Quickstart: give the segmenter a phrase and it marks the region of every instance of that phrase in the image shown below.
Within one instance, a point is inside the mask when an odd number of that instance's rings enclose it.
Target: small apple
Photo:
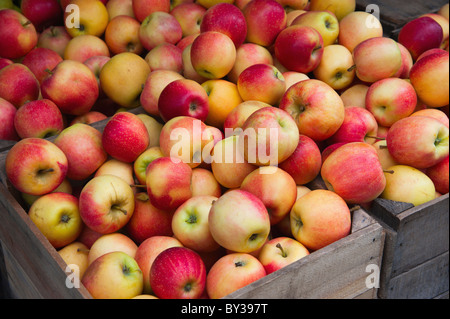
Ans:
[[[89,250],[88,255],[88,261],[89,265],[93,263],[99,257],[110,252],[116,251],[120,251],[125,253],[134,258],[135,255],[138,248],[137,244],[129,237],[127,235],[117,232],[114,233],[101,235],[92,245]]]
[[[38,80],[30,69],[22,63],[14,63],[0,69],[0,97],[6,100],[18,108],[28,101],[33,101],[38,99],[40,95],[40,86]]]
[[[105,34],[104,36],[106,44],[113,54],[116,54],[124,52],[131,52],[139,55],[144,52],[144,48],[140,40],[139,36],[139,32],[141,25],[136,19],[130,16],[124,15],[120,15],[110,19],[105,30]]]
[[[63,13],[59,1],[55,0],[22,0],[20,4],[20,9],[23,15],[27,17],[36,28],[39,31],[41,31],[47,27],[54,25],[61,25]]]
[[[109,20],[108,12],[104,4],[98,0],[71,0],[68,7],[65,8],[64,13],[64,18],[66,30],[73,38],[77,36],[87,34],[101,37],[104,33]],[[74,14],[78,14],[78,21],[74,18]]]
[[[86,113],[78,116],[75,116],[70,123],[70,125],[77,124],[75,123],[91,124],[100,121],[104,120],[108,117],[106,115],[100,112],[96,111],[90,111]]]
[[[143,274],[137,263],[132,257],[121,251],[116,251],[105,254],[94,261],[87,269],[82,279],[82,284],[89,292],[94,299],[129,299],[142,294],[143,288]]]
[[[183,247],[171,247],[161,252],[155,259],[152,264],[150,271],[150,283],[153,291],[156,296],[163,299],[197,299],[203,294],[206,284],[206,268],[204,262],[198,254],[189,248]]]
[[[345,16],[339,23],[339,28],[338,43],[346,47],[351,53],[357,45],[370,38],[383,37],[383,26],[377,17],[369,12],[361,11],[354,11]]]
[[[432,180],[435,186],[436,191],[442,194],[447,194],[449,191],[449,157],[447,157],[435,165],[425,170],[426,175]]]
[[[33,195],[42,195],[51,192],[59,186],[66,177],[68,169],[68,162],[66,157],[62,150],[58,148],[55,144],[45,139],[37,138],[26,138],[19,141],[11,147],[7,154],[5,161],[5,168],[6,174],[10,182],[18,191]]]
[[[78,280],[82,280],[80,279],[83,278],[85,272],[88,267],[88,254],[89,248],[81,242],[75,241],[58,250],[58,253],[62,258],[65,262],[71,269],[76,276],[78,276]]]
[[[291,22],[290,26],[295,25],[309,26],[314,28],[321,34],[323,41],[324,46],[335,44],[337,39],[340,32],[339,27],[339,22],[335,14],[328,10],[326,11],[308,11],[300,15]]]
[[[145,18],[154,12],[159,11],[166,12],[170,12],[171,0],[132,0],[132,6],[134,14],[138,21],[143,22]]]
[[[109,20],[111,20],[115,17],[120,15],[124,15],[132,17],[132,18],[136,18],[134,13],[133,6],[133,0],[108,0],[105,5],[108,12]]]
[[[36,47],[29,52],[23,59],[21,63],[28,67],[33,73],[40,84],[41,84],[44,78],[49,75],[48,70],[52,70],[63,60],[61,56],[56,52],[51,49],[39,47]]]
[[[349,107],[353,106],[365,108],[366,107],[365,103],[367,92],[369,88],[369,86],[364,84],[354,84],[348,88],[343,91],[340,95],[341,98],[344,103],[344,107]]]
[[[155,146],[159,146],[160,142],[160,135],[163,125],[160,121],[156,119],[156,118],[144,113],[137,114],[137,115],[143,122],[147,130],[149,137],[149,143],[147,148],[150,148]]]
[[[146,17],[141,23],[139,31],[139,39],[144,48],[149,51],[160,44],[167,43],[175,44],[183,38],[181,25],[174,16],[167,12],[159,11],[155,11]]]
[[[75,241],[81,232],[83,225],[79,212],[78,199],[73,195],[61,192],[56,192],[43,195],[34,202],[29,209],[28,214],[31,220],[49,241],[54,248],[61,248]]]
[[[425,109],[419,110],[411,114],[411,116],[428,116],[433,117],[437,119],[442,122],[445,126],[449,127],[449,118],[445,112],[439,109],[435,108],[429,108]]]
[[[207,9],[199,4],[194,2],[185,2],[187,3],[182,3],[174,7],[169,13],[176,18],[180,25],[182,30],[182,34],[183,38],[192,35],[196,35],[200,33],[200,28],[202,21],[203,16]]]
[[[310,0],[309,10],[313,11],[328,10],[335,14],[339,21],[352,12],[354,12],[356,8],[356,0]]]
[[[40,33],[38,37],[37,47],[40,47],[50,49],[56,52],[63,58],[64,56],[65,49],[67,45],[72,38],[66,30],[64,26],[58,25],[60,26],[51,26],[47,28]]]
[[[192,193],[193,197],[198,196],[211,196],[220,197],[222,193],[221,187],[211,170],[206,169],[199,167],[197,167],[192,170],[191,186],[192,184]]]
[[[124,227],[130,219],[134,211],[134,194],[130,185],[119,177],[112,175],[102,175],[91,178],[82,189],[79,198],[80,215],[86,226],[99,233],[106,234],[115,232]]]
[[[0,128],[0,140],[18,141],[20,138],[17,133],[15,129],[14,120],[17,110],[15,106],[6,100],[0,97],[0,121],[2,125]]]
[[[191,55],[192,44],[195,39],[200,34],[196,35],[194,39],[192,39],[191,43],[187,44],[183,50],[182,54],[183,68],[182,74],[186,79],[190,79],[195,81],[201,84],[202,83],[207,80],[208,80],[208,78],[198,73],[195,69],[192,64],[192,60]]]
[[[245,122],[250,115],[254,112],[264,107],[270,107],[271,105],[261,101],[252,100],[254,101],[244,101],[238,105],[232,110],[230,112],[225,120],[223,125],[225,132],[225,136],[231,136],[235,129],[242,128]]]
[[[328,190],[317,189],[309,192],[298,199],[292,208],[290,215],[292,233],[295,239],[305,246],[310,251],[314,251],[324,247],[348,235],[351,229],[351,214],[346,202],[339,195],[332,191]]]
[[[133,162],[133,171],[136,178],[140,184],[145,184],[146,182],[146,171],[147,167],[151,162],[157,158],[165,156],[164,155],[159,146],[154,146],[149,148],[140,154],[137,159]]]
[[[282,73],[284,78],[285,78],[286,87],[286,91],[294,84],[301,81],[306,80],[311,78],[307,75],[303,73],[292,71],[286,71]]]
[[[171,70],[181,74],[183,70],[182,54],[182,50],[177,46],[171,43],[163,43],[158,45],[149,51],[145,57],[145,59],[149,65],[152,71],[159,70]]]

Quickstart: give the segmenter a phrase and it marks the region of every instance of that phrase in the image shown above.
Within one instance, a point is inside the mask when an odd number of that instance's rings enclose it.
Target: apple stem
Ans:
[[[387,138],[372,136],[366,136],[366,138],[371,138],[379,140],[384,140]]]
[[[77,252],[89,253],[90,250],[89,249],[79,248],[78,247]]]
[[[350,212],[353,212],[362,208],[358,205],[353,206],[351,209],[350,207]]]
[[[138,184],[132,184],[129,186],[133,187],[142,188],[146,188],[147,186],[148,185]]]
[[[378,147],[381,149],[387,149],[388,148],[387,145],[379,145]]]
[[[277,243],[276,247],[279,249],[280,249],[281,253],[281,256],[285,258],[287,257],[287,255],[280,243]]]
[[[349,72],[353,71],[356,67],[356,64],[347,69],[348,73]]]
[[[46,169],[42,169],[37,172],[40,174],[50,173],[54,171],[54,169],[52,168],[48,168]]]
[[[127,215],[127,211],[124,209],[116,205],[114,205],[110,208],[115,209],[120,211],[125,215]]]
[[[394,174],[394,170],[383,170],[384,173]]]
[[[25,27],[31,24],[31,21],[27,20],[24,24],[21,25],[24,27]]]
[[[53,72],[48,68],[47,67],[44,71],[49,74],[52,75],[53,75]]]

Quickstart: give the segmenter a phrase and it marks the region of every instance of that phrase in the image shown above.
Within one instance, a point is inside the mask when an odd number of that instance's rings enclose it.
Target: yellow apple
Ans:
[[[71,0],[65,11],[64,17],[65,25],[67,32],[73,37],[84,34],[88,34],[96,36],[102,36],[107,26],[109,19],[108,12],[102,1],[96,0]],[[76,21],[78,17],[80,21]]]
[[[380,21],[373,15],[369,13],[362,11],[356,11],[349,14],[344,18],[340,21],[339,25],[340,29],[338,39],[339,44],[343,45],[352,52],[357,45],[365,40],[375,37],[383,37],[383,28]]]
[[[370,87],[364,84],[356,84],[346,89],[342,92],[340,96],[343,102],[345,107],[349,107],[354,106],[361,107],[365,108],[365,103],[367,92],[369,88]]]
[[[311,0],[309,8],[310,11],[315,11],[328,10],[334,13],[338,19],[338,20],[342,20],[348,14],[355,11],[356,7],[356,0]]]
[[[339,33],[339,22],[336,16],[332,12],[328,11],[309,11],[305,13],[300,15],[292,21],[291,25],[299,25],[312,27],[316,29],[321,35],[323,40],[323,45],[327,46],[335,43],[338,37]]]
[[[78,241],[75,241],[62,248],[58,251],[59,255],[63,258],[67,265],[79,279],[81,279],[89,265],[88,258],[89,248],[84,244]]]

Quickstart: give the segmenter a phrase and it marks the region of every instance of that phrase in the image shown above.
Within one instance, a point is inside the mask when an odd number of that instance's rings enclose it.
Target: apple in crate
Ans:
[[[443,40],[443,31],[441,25],[431,17],[423,16],[410,21],[401,28],[398,37],[398,41],[408,49],[414,60],[417,60],[420,55],[428,50],[435,48],[439,48]]]
[[[366,96],[366,107],[374,116],[380,126],[391,127],[396,121],[409,116],[415,111],[418,102],[416,92],[413,86],[408,82],[402,79],[396,78],[388,78],[377,81],[370,86]]]
[[[84,34],[75,37],[70,40],[65,49],[63,58],[66,60],[72,60],[77,61],[83,63],[90,58],[97,56],[105,56],[110,57],[110,49],[108,44],[100,37],[88,34]]]
[[[42,195],[51,192],[59,186],[66,177],[68,169],[68,162],[64,152],[53,143],[47,140],[39,138],[25,138],[14,144],[8,152],[5,161],[5,169],[7,177],[13,186],[20,191],[32,195]]]
[[[5,140],[18,141],[20,138],[17,133],[15,129],[14,120],[17,110],[15,106],[6,100],[0,97],[0,121],[2,125],[0,128],[0,140]]]
[[[352,12],[354,12],[356,8],[356,0],[311,0],[310,3],[309,10],[315,11],[320,10],[329,10],[336,15],[339,21]]]
[[[237,189],[227,192],[214,202],[209,213],[209,225],[211,233],[215,241],[223,247],[231,251],[248,253],[257,250],[265,243],[270,231],[270,219],[266,208],[261,200],[250,192]]]
[[[206,268],[204,262],[198,254],[189,248],[183,247],[172,247],[161,252],[155,259],[152,264],[150,271],[150,283],[153,291],[156,296],[162,299],[198,299],[204,292],[206,284]]]
[[[246,20],[247,26],[247,33],[246,42],[254,43],[266,47],[270,47],[275,41],[280,32],[286,27],[287,19],[285,10],[281,4],[274,0],[257,0],[247,4],[242,10]]]
[[[181,26],[177,19],[168,12],[156,11],[148,15],[141,23],[139,31],[139,39],[144,48],[149,51],[161,44],[166,43],[175,44],[182,39],[183,35]]]
[[[134,211],[134,194],[130,185],[121,178],[114,175],[103,175],[91,178],[86,185],[82,188],[79,199],[80,214],[86,226],[99,233],[106,234],[116,232],[126,225],[130,219]]]
[[[88,255],[89,249],[83,242],[75,241],[58,250],[58,254],[60,255],[67,265],[78,278],[80,281],[83,276],[85,272],[89,265],[88,262]]]
[[[355,63],[356,73],[357,76],[362,82],[373,83],[379,80],[392,77],[398,73],[403,64],[401,51],[396,41],[386,37],[378,37],[374,38],[370,38],[358,44],[353,51],[353,59]]]
[[[132,6],[134,14],[138,21],[142,22],[147,16],[156,11],[169,12],[171,4],[170,0],[132,0]]]
[[[65,49],[68,43],[72,38],[67,32],[64,26],[50,26],[44,30],[39,34],[38,39],[37,46],[39,47],[51,49],[59,54],[63,59],[64,55]]]
[[[0,11],[0,30],[8,30],[8,32],[2,32],[0,35],[0,55],[2,58],[13,59],[17,59],[24,56],[36,46],[38,39],[38,35],[34,25],[21,13],[12,9],[4,9]]]
[[[192,169],[187,163],[173,161],[171,157],[160,157],[151,162],[147,167],[146,176],[146,186],[150,201],[155,207],[165,210],[170,210],[178,208],[183,203],[187,200],[192,197],[191,183]]]
[[[86,35],[84,34],[93,35],[99,37],[103,35],[109,21],[108,12],[103,2],[99,0],[71,0],[69,4],[75,5],[77,9],[70,7],[66,7],[64,11],[64,20],[65,22],[73,20],[74,14],[78,14],[79,24],[71,23],[65,23],[65,26],[68,33],[74,38],[80,35]]]
[[[449,128],[444,124],[435,118],[427,116],[411,116],[398,121],[389,129],[386,139],[387,145],[389,152],[397,163],[411,166],[420,169],[424,169],[435,165],[444,159],[449,155]]]
[[[317,68],[323,56],[323,41],[322,37],[318,31],[312,27],[299,25],[291,25],[280,32],[275,41],[274,46],[274,53],[277,60],[286,68],[291,71],[294,71],[307,74]]]
[[[310,251],[314,251],[324,247],[346,236],[350,233],[351,225],[351,214],[347,204],[344,199],[334,192],[329,190],[316,189],[309,192],[299,198],[292,208],[290,215],[291,230],[294,238],[306,247]]]
[[[191,44],[190,55],[192,66],[199,75],[208,79],[217,79],[222,78],[230,72],[234,65],[236,58],[236,48],[231,38],[223,33],[215,31],[205,31],[198,35]]]
[[[106,1],[105,5],[107,9],[110,20],[111,19],[119,15],[124,15],[129,16],[135,18],[134,12],[133,9],[132,0],[112,0],[110,1]]]
[[[343,101],[334,89],[324,82],[316,79],[309,79],[297,83],[291,86],[286,92],[280,101],[279,108],[289,113],[296,123],[300,133],[309,137],[316,142],[322,141],[330,137],[337,131],[344,121],[345,113]]]
[[[150,283],[150,272],[153,262],[158,255],[163,251],[169,248],[174,247],[183,247],[180,241],[174,237],[170,236],[152,236],[143,241],[138,247],[138,249],[136,252],[135,259],[143,273],[144,287],[144,293],[151,293],[152,291]]]
[[[425,173],[433,182],[435,186],[435,190],[441,194],[445,194],[449,192],[449,158],[448,156],[437,164],[427,169]]]
[[[261,263],[264,267],[267,274],[269,274],[282,268],[310,254],[307,248],[302,244],[298,241],[292,238],[288,237],[277,237],[272,239],[265,243],[260,252],[258,258]]]
[[[327,157],[323,162],[321,170],[321,175],[328,189],[333,191],[345,200],[348,204],[361,204],[370,202],[379,196],[384,189],[386,182],[382,167],[376,151],[374,147],[364,142],[351,142],[340,146],[332,152]]]
[[[417,61],[412,67],[410,71],[410,77],[411,83],[416,91],[419,99],[425,103],[428,107],[443,107],[449,104],[449,52],[442,50],[436,50],[434,51],[428,51],[427,56],[424,56]]]
[[[34,202],[29,209],[28,214],[31,220],[48,240],[53,247],[57,249],[61,248],[75,241],[81,232],[83,225],[79,210],[78,199],[74,196],[70,194],[60,192],[44,194]]]
[[[132,257],[121,251],[116,251],[105,254],[94,261],[87,269],[82,279],[82,283],[94,299],[130,299],[141,294],[143,290],[143,274],[137,263]]]
[[[198,35],[200,32],[200,28],[203,16],[207,9],[199,4],[189,1],[186,3],[181,3],[175,6],[170,10],[170,14],[174,16],[181,26],[183,39],[189,36],[194,35]]]
[[[98,238],[92,245],[89,250],[88,257],[88,261],[89,265],[93,263],[96,259],[105,254],[110,252],[117,251],[121,251],[127,253],[130,257],[134,257],[138,248],[137,244],[128,236],[119,232],[115,232],[117,233],[105,234]]]
[[[131,185],[135,184],[134,183],[133,167],[132,163],[123,162],[112,158],[108,158],[95,172],[94,177],[102,175],[106,175],[108,174],[118,176]]]
[[[74,180],[84,180],[93,174],[107,159],[108,155],[104,149],[102,143],[102,133],[88,124],[79,123],[70,126],[61,131],[59,135],[55,138],[54,143],[63,151],[67,158],[69,163],[69,168],[67,173],[67,177]]]
[[[23,59],[21,63],[28,67],[33,73],[36,77],[39,83],[41,84],[44,78],[49,75],[48,71],[54,69],[63,59],[58,53],[51,49],[40,47],[36,47],[28,53]]]
[[[40,92],[40,86],[38,81],[30,69],[21,63],[14,63],[3,67],[5,68],[0,69],[0,97],[6,100],[18,108],[28,101],[38,100]]]
[[[211,268],[207,276],[206,283],[206,289],[208,296],[212,299],[220,299],[243,287],[248,285],[266,276],[266,272],[263,265],[261,263],[256,257],[246,253],[232,253],[224,256],[217,260]]]
[[[149,137],[147,129],[142,120],[135,114],[128,112],[121,112],[114,114],[106,124],[102,133],[101,139],[104,150],[112,157],[121,161],[130,163],[136,160],[139,155],[147,149],[149,142]]]
[[[327,10],[321,11],[308,11],[294,19],[290,25],[299,25],[312,27],[318,31],[321,35],[323,40],[323,45],[327,46],[331,45],[335,43],[338,37],[339,33],[339,22],[335,14]]]
[[[292,176],[280,168],[276,167],[275,169],[265,166],[267,167],[260,167],[249,174],[242,183],[240,189],[250,192],[259,198],[264,204],[269,214],[271,225],[277,224],[279,222],[289,213],[296,200],[297,192],[297,186],[295,181]]]
[[[386,176],[386,186],[380,197],[389,200],[410,203],[417,206],[432,200],[436,197],[436,190],[432,180],[423,172],[415,168],[408,165],[395,165],[388,168],[385,174]]]

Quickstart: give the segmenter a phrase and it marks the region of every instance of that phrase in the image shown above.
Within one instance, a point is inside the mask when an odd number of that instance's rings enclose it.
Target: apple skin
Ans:
[[[63,61],[62,57],[56,52],[50,49],[40,47],[36,47],[29,52],[23,59],[21,63],[28,67],[33,73],[37,79],[40,84],[41,84],[43,80],[48,74],[47,70],[53,70],[59,63]]]
[[[417,95],[413,86],[405,80],[397,78],[387,78],[376,82],[371,85],[366,95],[366,109],[372,113],[380,126],[390,127],[397,121],[403,118],[410,116],[415,110],[417,103]]]
[[[180,24],[174,16],[167,12],[156,11],[147,16],[141,23],[139,31],[139,38],[142,45],[145,49],[149,51],[161,44],[166,43],[175,44],[183,38],[182,29]]]
[[[147,167],[146,176],[146,183],[148,195],[152,205],[160,209],[167,210],[173,210],[177,208],[188,199],[192,197],[191,183],[192,169],[188,164],[182,162],[176,163],[169,157],[160,157],[151,162]]]
[[[277,37],[274,44],[274,51],[276,59],[285,67],[289,70],[307,74],[315,69],[316,69],[322,59],[324,46],[322,37],[318,31],[311,27],[299,25],[293,25],[284,29],[283,29]]]
[[[198,35],[200,32],[200,27],[203,16],[207,9],[197,3],[188,1],[188,2],[180,4],[174,7],[170,10],[170,14],[174,16],[180,24],[182,31],[182,35],[183,39],[191,35]]]
[[[30,69],[21,63],[14,63],[0,69],[0,97],[8,101],[17,108],[21,107],[25,102],[39,99],[40,86],[38,81]]]
[[[251,172],[257,168],[257,166],[246,161],[240,151],[238,151],[239,141],[239,135],[231,135],[226,137],[214,145],[212,152],[211,170],[215,178],[223,187],[230,188],[238,188],[246,176]]]
[[[278,270],[310,254],[307,248],[302,244],[296,240],[292,238],[288,237],[278,237],[272,239],[266,243],[263,246],[258,257],[259,260],[264,267],[267,275]]]
[[[14,63],[15,62],[9,59],[4,58],[0,58],[0,69],[1,69],[9,65]]]
[[[110,49],[107,43],[100,37],[88,34],[83,34],[73,38],[68,42],[64,52],[64,59],[78,61],[84,63],[88,59],[94,56],[105,56],[110,57]]]
[[[443,40],[443,29],[439,23],[430,17],[423,16],[412,20],[403,26],[398,35],[398,42],[405,46],[411,54],[415,61],[421,54],[430,49],[439,48]]]
[[[72,38],[66,30],[64,26],[50,26],[41,32],[38,37],[37,47],[40,47],[50,49],[56,52],[63,58],[64,56],[65,49],[68,43]]]
[[[35,137],[44,138],[56,135],[58,135],[65,127],[63,116],[60,110],[55,103],[47,99],[36,100],[28,102],[21,106],[17,111],[13,121],[15,129],[20,138]]]
[[[306,135],[300,134],[299,138],[299,142],[293,154],[284,161],[278,165],[280,168],[288,173],[294,180],[297,185],[304,185],[314,180],[319,175],[322,162],[321,152],[317,143]]]
[[[194,40],[191,45],[190,51],[190,55],[192,66],[199,75],[208,79],[217,79],[225,77],[230,72],[234,65],[236,58],[236,48],[230,37],[223,33],[215,31],[206,31],[199,34]]]
[[[266,272],[264,267],[256,257],[246,253],[231,253],[220,258],[211,268],[207,276],[206,283],[206,288],[208,296],[212,299],[220,299],[241,288],[266,276]]]
[[[380,21],[376,17],[376,16],[364,11],[355,11],[350,13],[339,21],[339,31],[338,40],[339,44],[343,45],[351,52],[353,52],[354,48],[360,43],[370,38],[383,37],[383,27]]]
[[[150,283],[150,272],[153,262],[158,255],[163,251],[169,248],[174,247],[183,247],[180,241],[173,237],[169,236],[152,236],[143,241],[138,247],[138,249],[136,252],[135,259],[143,273],[144,289],[142,290],[146,293],[152,293],[152,289]]]
[[[106,115],[100,112],[96,111],[90,111],[86,113],[78,116],[75,116],[72,120],[69,125],[72,125],[77,123],[90,124],[103,120],[104,120],[108,117]]]
[[[0,11],[0,29],[9,31],[0,33],[0,56],[3,58],[12,59],[12,60],[20,58],[24,56],[36,46],[38,39],[38,35],[34,25],[21,13],[11,9],[4,9]]]
[[[174,236],[186,247],[198,252],[212,252],[220,248],[219,244],[214,241],[209,228],[208,219],[209,213],[212,205],[218,198],[218,197],[207,195],[201,196],[194,196],[186,201],[180,206],[176,210],[173,216],[171,224]]]
[[[61,192],[56,192],[43,195],[34,202],[29,209],[28,214],[31,220],[49,241],[54,248],[58,249],[67,245],[75,241],[81,232],[83,225],[79,212],[78,199],[73,195]]]
[[[429,108],[425,109],[419,110],[411,114],[411,116],[428,116],[433,117],[437,119],[443,123],[446,127],[449,127],[449,118],[446,113],[439,109],[435,108]]]
[[[66,30],[73,38],[77,36],[87,34],[99,37],[103,36],[105,30],[109,20],[108,12],[102,1],[96,0],[71,0],[69,5],[76,5],[79,13],[79,27],[66,23],[65,24]],[[74,9],[65,7],[63,18],[65,22],[69,21],[73,19]]]
[[[149,148],[140,154],[136,160],[132,163],[133,167],[133,173],[137,180],[141,184],[146,184],[146,171],[147,167],[151,162],[157,158],[164,156],[159,146],[154,146]]]
[[[432,200],[435,198],[436,191],[432,180],[423,172],[413,167],[406,165],[395,165],[388,168],[391,173],[386,172],[386,188],[380,196],[382,198],[397,201],[410,203],[417,206]]]
[[[247,33],[247,23],[243,12],[233,4],[224,2],[215,5],[207,9],[207,10],[203,15],[200,26],[200,32],[213,31],[221,32],[229,36],[232,40],[236,48],[243,44],[246,39]]]
[[[384,37],[368,38],[356,46],[352,53],[356,68],[356,75],[362,82],[373,83],[379,80],[395,76],[403,64],[401,51],[396,41],[392,39]]]
[[[94,299],[129,299],[142,294],[143,288],[143,274],[136,261],[130,256],[123,252],[118,251],[108,253],[100,257],[88,267],[81,281],[83,285],[89,292]]]
[[[179,73],[171,70],[153,70],[148,76],[144,85],[144,87],[140,96],[140,101],[143,108],[149,115],[159,116],[158,104],[158,100],[161,93],[164,88],[172,81],[185,78]]]
[[[118,231],[126,225],[132,216],[134,209],[134,194],[130,185],[122,179],[114,175],[103,175],[91,178],[82,189],[79,196],[79,204],[81,217],[86,225],[86,226],[99,233],[104,234],[112,233]]]
[[[247,191],[236,189],[227,192],[214,202],[209,213],[209,224],[211,233],[215,241],[221,246],[231,251],[247,253],[254,251],[262,247],[268,237],[270,230],[270,219],[266,208],[263,203],[258,197]]]
[[[242,154],[247,162],[260,166],[264,166],[278,164],[282,162],[292,155],[298,145],[299,139],[299,131],[296,123],[289,113],[280,108],[274,107],[266,107],[252,113],[245,122],[240,133],[239,146],[239,150]]]
[[[336,133],[327,140],[329,144],[353,142],[365,142],[369,144],[374,144],[377,140],[373,137],[377,137],[378,129],[378,122],[372,113],[367,109],[359,107],[345,107],[345,116],[344,121]]]
[[[310,0],[309,11],[315,11],[328,10],[335,14],[339,21],[340,21],[346,16],[352,12],[354,12],[356,8],[356,0]]]
[[[188,79],[180,79],[171,82],[165,86],[165,87],[161,92],[158,101],[158,107],[159,113],[164,122],[167,122],[175,117],[184,116],[189,116],[197,119],[203,122],[206,120],[209,112],[209,108],[208,95],[202,86],[196,81]]]
[[[93,174],[107,159],[108,155],[104,149],[102,143],[102,133],[88,124],[83,124],[79,123],[68,127],[61,131],[55,139],[54,142],[64,153],[68,159],[69,167],[67,174],[67,177],[74,180],[82,180],[87,178]]]
[[[181,74],[183,72],[182,51],[179,47],[174,44],[170,43],[163,43],[158,45],[152,49],[148,52],[145,58],[151,69],[151,71],[160,70],[171,70]]]
[[[367,203],[378,197],[384,189],[386,182],[382,167],[375,149],[370,145],[364,142],[350,142],[339,147],[330,154],[327,157],[323,162],[321,170],[321,176],[329,190],[333,191],[345,200],[348,204],[360,204]]]
[[[11,183],[18,191],[32,195],[42,195],[51,192],[59,186],[66,177],[68,169],[68,162],[64,153],[53,143],[47,140],[39,138],[25,138],[14,144],[8,152],[5,161],[5,170],[8,178]]]
[[[271,225],[277,224],[279,222],[289,213],[296,200],[297,192],[297,186],[295,181],[292,176],[280,168],[276,168],[275,172],[270,172],[271,168],[267,167],[261,167],[247,175],[241,185],[240,189],[251,193],[258,197],[264,204],[268,211]]]
[[[156,296],[162,299],[198,299],[204,292],[206,284],[206,268],[204,262],[198,254],[189,248],[183,247],[171,247],[161,252],[155,259],[152,264],[150,272],[150,283],[153,291]]]
[[[41,85],[42,97],[53,101],[60,109],[63,114],[76,115],[80,115],[89,112],[99,96],[99,89],[97,80],[93,72],[82,62],[70,60],[64,60],[57,65],[51,72],[52,74],[45,78]]]
[[[258,0],[254,1],[250,1],[242,10],[246,20],[247,26],[247,33],[246,42],[254,43],[266,47],[268,47],[272,45],[280,32],[286,27],[286,13],[282,5],[274,0]],[[268,23],[261,24],[261,21],[267,21]]]
[[[242,128],[247,118],[254,112],[264,107],[270,107],[271,105],[261,101],[252,100],[254,101],[243,101],[232,110],[230,112],[225,120],[223,125],[225,133],[225,136],[232,136],[234,129]]]
[[[106,124],[102,134],[102,145],[106,152],[112,157],[124,162],[130,163],[136,160],[139,155],[147,149],[149,142],[149,136],[145,125],[141,119],[135,114],[127,112],[119,112],[112,116]]]
[[[192,177],[191,181],[193,197],[198,196],[208,196],[221,197],[222,191],[220,185],[211,171],[207,169],[199,167],[197,167],[192,170]]]
[[[425,173],[433,182],[435,186],[436,191],[442,194],[445,194],[449,192],[449,157],[447,157],[435,165],[427,169]]]
[[[412,66],[409,77],[413,86],[417,93],[419,99],[429,107],[443,107],[449,104],[449,53],[444,50],[440,50],[421,58]]]
[[[135,195],[135,208],[132,217],[125,227],[125,229],[129,235],[137,244],[141,244],[145,240],[153,236],[172,236],[173,232],[171,227],[171,223],[173,215],[173,211],[167,211],[156,208],[151,203],[148,194],[141,192]]]
[[[244,101],[255,100],[261,101],[274,106],[278,105],[279,102],[286,89],[286,85],[284,77],[280,71],[274,66],[270,64],[262,64],[258,63],[248,67],[240,73],[237,83],[238,90],[240,95]]]
[[[125,253],[134,259],[134,257],[138,248],[137,244],[129,237],[127,235],[117,232],[109,234],[105,234],[99,237],[92,245],[89,249],[88,256],[88,261],[89,265],[93,263],[96,259],[107,253],[115,251],[120,251]]]
[[[300,15],[291,22],[290,26],[295,25],[309,26],[314,28],[321,34],[323,41],[324,46],[335,44],[336,41],[340,32],[339,27],[339,22],[336,16],[330,11],[308,11]]]
[[[335,192],[327,190],[317,189],[309,192],[298,199],[292,208],[290,215],[292,233],[295,239],[305,246],[310,251],[315,251],[328,245],[348,235],[351,229],[351,214],[346,202]]]
[[[170,11],[170,7],[171,5],[170,0],[133,0],[132,5],[134,14],[138,21],[143,22],[146,17],[152,13],[157,11],[168,12]]]
[[[295,120],[300,133],[309,137],[317,142],[322,141],[332,136],[337,131],[344,121],[345,115],[344,105],[342,100],[335,90],[325,83],[319,80],[313,79],[309,79],[297,83],[291,86],[285,93],[280,101],[279,108],[290,114]]]
[[[366,107],[365,102],[366,97],[369,86],[364,84],[355,84],[341,92],[340,96],[342,100],[344,103],[344,107],[348,107],[355,106],[364,108]]]
[[[17,111],[17,108],[12,104],[6,100],[0,97],[0,122],[3,123],[0,129],[0,140],[18,141],[20,138],[17,133],[15,129],[14,123],[14,119]]]
[[[106,43],[112,54],[116,54],[124,52],[131,52],[139,55],[144,52],[144,48],[140,40],[139,36],[139,32],[141,25],[135,18],[125,15],[120,15],[110,19],[105,30],[104,38]]]
[[[400,164],[411,166],[418,169],[424,169],[435,165],[447,157],[449,153],[449,129],[441,122],[435,118],[424,116],[411,116],[398,121],[391,126],[387,134],[386,139],[388,149],[393,158]]]
[[[105,4],[106,8],[108,12],[109,20],[111,20],[115,17],[120,15],[124,15],[129,16],[133,18],[136,18],[134,13],[133,6],[133,0],[108,0]]]

